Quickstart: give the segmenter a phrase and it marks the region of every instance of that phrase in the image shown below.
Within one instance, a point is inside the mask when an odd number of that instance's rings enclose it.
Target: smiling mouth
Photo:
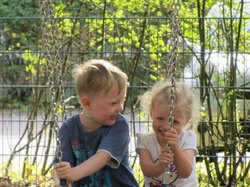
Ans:
[[[109,117],[111,118],[110,119],[114,120],[115,119],[117,118],[117,115],[113,115]]]
[[[158,130],[160,133],[164,134],[169,130],[166,128],[159,128]]]

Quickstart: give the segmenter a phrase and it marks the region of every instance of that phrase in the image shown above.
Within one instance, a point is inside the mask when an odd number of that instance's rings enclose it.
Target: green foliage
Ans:
[[[10,171],[9,176],[0,176],[0,187],[1,185],[12,186],[27,186],[34,187],[38,185],[42,187],[54,186],[53,175],[51,170],[45,175],[40,173],[39,170],[39,166],[32,165],[28,163],[26,163],[26,172],[24,172],[29,174],[25,177],[22,177],[23,170],[19,170],[20,166],[16,165],[11,167],[15,168],[16,169]],[[220,186],[219,182],[213,185],[207,175],[207,172],[205,168],[205,163],[203,162],[198,162],[196,166],[196,171],[198,180],[201,187]],[[144,177],[139,164],[140,163],[136,162],[133,168],[133,171],[137,181],[140,187],[143,187],[144,183]],[[238,187],[242,187],[250,185],[250,174],[248,173],[246,178],[245,181],[237,181],[237,185]],[[213,164],[210,164],[211,169],[212,173],[211,173],[215,178],[216,176],[216,172],[215,172]],[[0,173],[4,173],[4,170],[5,166],[3,162],[0,167]],[[237,172],[238,176],[239,176],[242,172],[241,168],[238,168]],[[220,162],[220,168],[223,164],[223,162]]]
[[[63,61],[65,80],[70,82],[70,70],[72,65],[91,58],[104,58],[119,66],[128,74],[131,87],[131,91],[129,100],[132,108],[140,93],[141,94],[157,80],[165,79],[167,73],[168,54],[171,47],[168,42],[171,33],[169,17],[173,11],[172,6],[172,1],[148,0],[149,1],[137,0],[127,1],[123,0],[107,1],[96,0],[72,1],[58,0],[53,2],[55,12],[57,32],[56,36],[62,47],[60,53]],[[47,107],[49,100],[41,100],[41,95],[46,95],[47,91],[39,88],[29,88],[24,86],[34,84],[38,86],[47,84],[46,63],[42,46],[45,42],[41,37],[40,21],[38,7],[38,0],[1,0],[0,5],[0,18],[2,25],[0,29],[1,38],[0,50],[5,52],[0,54],[0,70],[2,85],[11,85],[9,89],[0,96],[1,107],[19,107],[21,103],[30,108],[36,108],[27,106],[32,102],[34,106],[43,102]],[[249,37],[250,33],[244,29],[250,24],[244,20],[241,24],[240,19],[221,19],[211,11],[213,5],[220,2],[215,0],[202,1],[184,0],[180,8],[181,38],[186,39],[189,43],[180,40],[178,47],[180,53],[177,58],[178,64],[178,70],[177,77],[182,77],[183,69],[189,65],[194,56],[201,67],[209,65],[209,59],[204,58],[207,51],[227,51],[230,58],[230,52],[238,51],[243,52],[249,51],[250,43]],[[202,103],[206,103],[207,107],[202,113],[209,140],[219,137],[229,150],[228,155],[233,154],[231,147],[241,140],[239,137],[232,139],[237,132],[237,125],[227,118],[241,115],[236,105],[229,105],[235,102],[236,91],[231,89],[214,90],[217,86],[233,88],[227,76],[234,76],[226,72],[223,76],[217,75],[212,71],[203,68],[207,71],[199,73],[200,82]],[[222,16],[233,17],[231,9],[239,11],[240,5],[233,3],[231,7],[228,1],[222,1]],[[212,122],[214,117],[210,107],[211,101],[210,96],[216,98],[219,109],[215,123]],[[194,44],[201,46],[204,51],[200,51],[197,57]],[[70,99],[74,91],[68,89],[66,93]],[[227,137],[234,143],[227,144]],[[217,19],[202,19],[208,16]],[[226,173],[222,173],[223,178],[227,178]],[[49,47],[53,47],[54,43],[49,43]],[[213,84],[213,80],[217,80],[217,85]],[[63,109],[59,108],[57,112],[61,113]],[[22,87],[13,87],[16,85],[22,85]],[[211,178],[217,178],[214,173]],[[238,49],[235,43],[239,42]],[[206,177],[204,181],[209,182]],[[47,25],[49,29],[52,25]],[[225,164],[223,167],[228,168]]]
[[[210,163],[209,166],[210,170],[209,171],[207,171],[205,165],[207,163],[203,162],[198,162],[196,165],[196,172],[200,187],[221,186],[220,181],[217,177],[216,169],[213,163]],[[245,180],[242,180],[243,168],[239,167],[237,169],[237,179],[235,186],[240,187],[250,186],[250,174],[248,171],[247,177],[246,175]],[[219,164],[219,168],[221,169],[224,168],[224,164],[225,164],[222,160]],[[212,175],[214,179],[212,182],[209,178],[207,174],[207,173],[208,172]],[[228,171],[229,170],[225,171],[228,172]],[[229,175],[229,174],[230,173],[226,174]],[[225,163],[228,164],[230,163]],[[232,165],[231,166],[232,168]]]
[[[39,172],[39,166],[33,165],[29,163],[26,162],[26,169],[25,173],[28,173],[26,177],[22,176],[23,171],[19,168],[23,168],[17,164],[9,166],[14,169],[10,170],[9,175],[7,176],[4,175],[0,176],[0,186],[11,186],[13,187],[22,186],[37,187],[35,186],[39,185],[39,187],[50,187],[54,186],[52,171],[49,171],[46,176]],[[5,172],[5,167],[6,167],[4,163],[2,163],[0,167],[0,172],[1,174]]]
[[[22,48],[25,44],[25,46],[33,40],[37,41],[36,31],[35,31],[37,27],[36,21],[35,21],[39,15],[38,4],[39,6],[38,0],[21,0],[23,1],[15,0],[3,0],[1,1],[0,2],[0,21],[4,21],[4,27],[0,28],[3,29],[4,33],[3,37],[4,37],[8,40],[8,44],[3,46],[7,46],[4,50],[11,50],[15,49],[16,50]],[[12,19],[9,18],[14,18]],[[29,18],[27,19],[24,18]]]
[[[0,17],[34,17],[38,16],[38,0],[21,0],[23,1],[17,0],[2,0],[0,3]]]
[[[132,169],[133,169],[134,175],[139,185],[139,187],[143,187],[144,185],[144,176],[142,172],[141,168],[138,162],[136,162]]]

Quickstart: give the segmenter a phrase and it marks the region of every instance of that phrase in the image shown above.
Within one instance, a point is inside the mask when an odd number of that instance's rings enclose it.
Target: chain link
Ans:
[[[171,90],[169,100],[169,122],[170,130],[173,126],[174,122],[174,118],[175,102],[176,76],[177,55],[178,53],[178,47],[179,29],[180,31],[179,24],[179,12],[180,4],[179,0],[174,0],[172,6],[171,5],[170,24],[171,29],[170,40],[170,44],[171,48],[169,53],[168,74],[167,78],[170,79],[171,85]],[[170,186],[169,182],[171,177],[170,176],[172,175],[170,171],[170,165],[168,165],[163,175],[163,186],[165,187]],[[167,145],[169,152],[173,152],[172,151],[169,145]]]
[[[171,49],[169,54],[168,73],[168,79],[170,79],[171,85],[171,94],[169,100],[169,120],[170,128],[173,126],[174,122],[174,118],[173,114],[175,109],[175,94],[176,84],[175,86],[176,80],[176,72],[177,60],[178,48],[179,30],[180,30],[179,25],[179,14],[180,4],[179,0],[174,0],[172,5],[170,17],[170,24],[171,28],[170,41]]]
[[[60,54],[60,50],[62,46],[59,45],[58,38],[58,31],[54,14],[53,8],[50,0],[41,0],[40,4],[42,33],[42,43],[45,50],[45,54],[47,61],[49,87],[51,91],[51,95],[53,114],[54,129],[56,137],[57,149],[57,157],[61,163],[62,159],[61,143],[59,135],[58,115],[57,114],[59,107],[61,107],[63,113],[61,118],[65,119],[66,115],[65,111],[65,103],[63,83],[63,75],[62,60]],[[171,94],[169,99],[170,103],[169,108],[169,123],[172,128],[174,121],[174,117],[173,115],[175,107],[175,86],[176,68],[178,48],[179,24],[179,9],[180,5],[179,0],[175,0],[172,5],[170,17],[171,34],[170,35],[170,45],[172,46],[169,55],[169,60],[168,77],[171,82]],[[56,94],[59,94],[60,93],[61,105],[62,106],[58,106],[56,99]],[[55,83],[52,78],[58,78],[59,85],[57,93]],[[53,61],[55,61],[55,65],[53,67]],[[54,55],[52,57],[51,53]]]
[[[65,101],[64,94],[63,71],[62,65],[63,65],[62,59],[60,55],[60,50],[62,47],[59,42],[57,24],[56,20],[54,16],[54,10],[52,4],[50,0],[41,0],[40,3],[41,25],[42,33],[42,43],[45,54],[44,54],[46,61],[48,78],[48,82],[51,93],[52,115],[52,120],[54,124],[54,133],[55,131],[57,150],[56,155],[60,163],[62,160],[61,141],[59,135],[59,127],[58,110],[61,109],[62,111],[62,119],[63,121],[66,117]],[[61,102],[58,105],[58,97],[59,93]],[[56,86],[56,82],[57,84],[59,86]]]

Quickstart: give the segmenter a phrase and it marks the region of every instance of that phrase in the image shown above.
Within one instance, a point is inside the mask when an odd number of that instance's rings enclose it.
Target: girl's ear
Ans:
[[[190,121],[191,117],[187,117],[186,120],[186,124]]]
[[[88,96],[83,96],[85,97],[82,97],[80,101],[82,105],[85,109],[89,109],[90,107],[90,100]]]

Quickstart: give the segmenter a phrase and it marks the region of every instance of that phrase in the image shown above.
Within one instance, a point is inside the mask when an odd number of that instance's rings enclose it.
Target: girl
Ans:
[[[153,88],[144,94],[141,99],[141,104],[146,113],[148,113],[152,119],[153,132],[145,134],[139,133],[137,135],[137,145],[136,150],[139,155],[140,161],[140,165],[145,177],[145,187],[159,187],[164,186],[164,183],[171,186],[184,187],[194,187],[198,186],[195,170],[195,157],[198,152],[196,146],[197,145],[195,133],[191,130],[187,130],[188,122],[194,117],[195,111],[197,111],[199,105],[195,101],[193,93],[190,87],[180,82],[176,83],[175,90],[175,107],[173,115],[174,119],[173,127],[170,127],[169,122],[169,99],[171,95],[171,84],[167,82],[158,82]]]

